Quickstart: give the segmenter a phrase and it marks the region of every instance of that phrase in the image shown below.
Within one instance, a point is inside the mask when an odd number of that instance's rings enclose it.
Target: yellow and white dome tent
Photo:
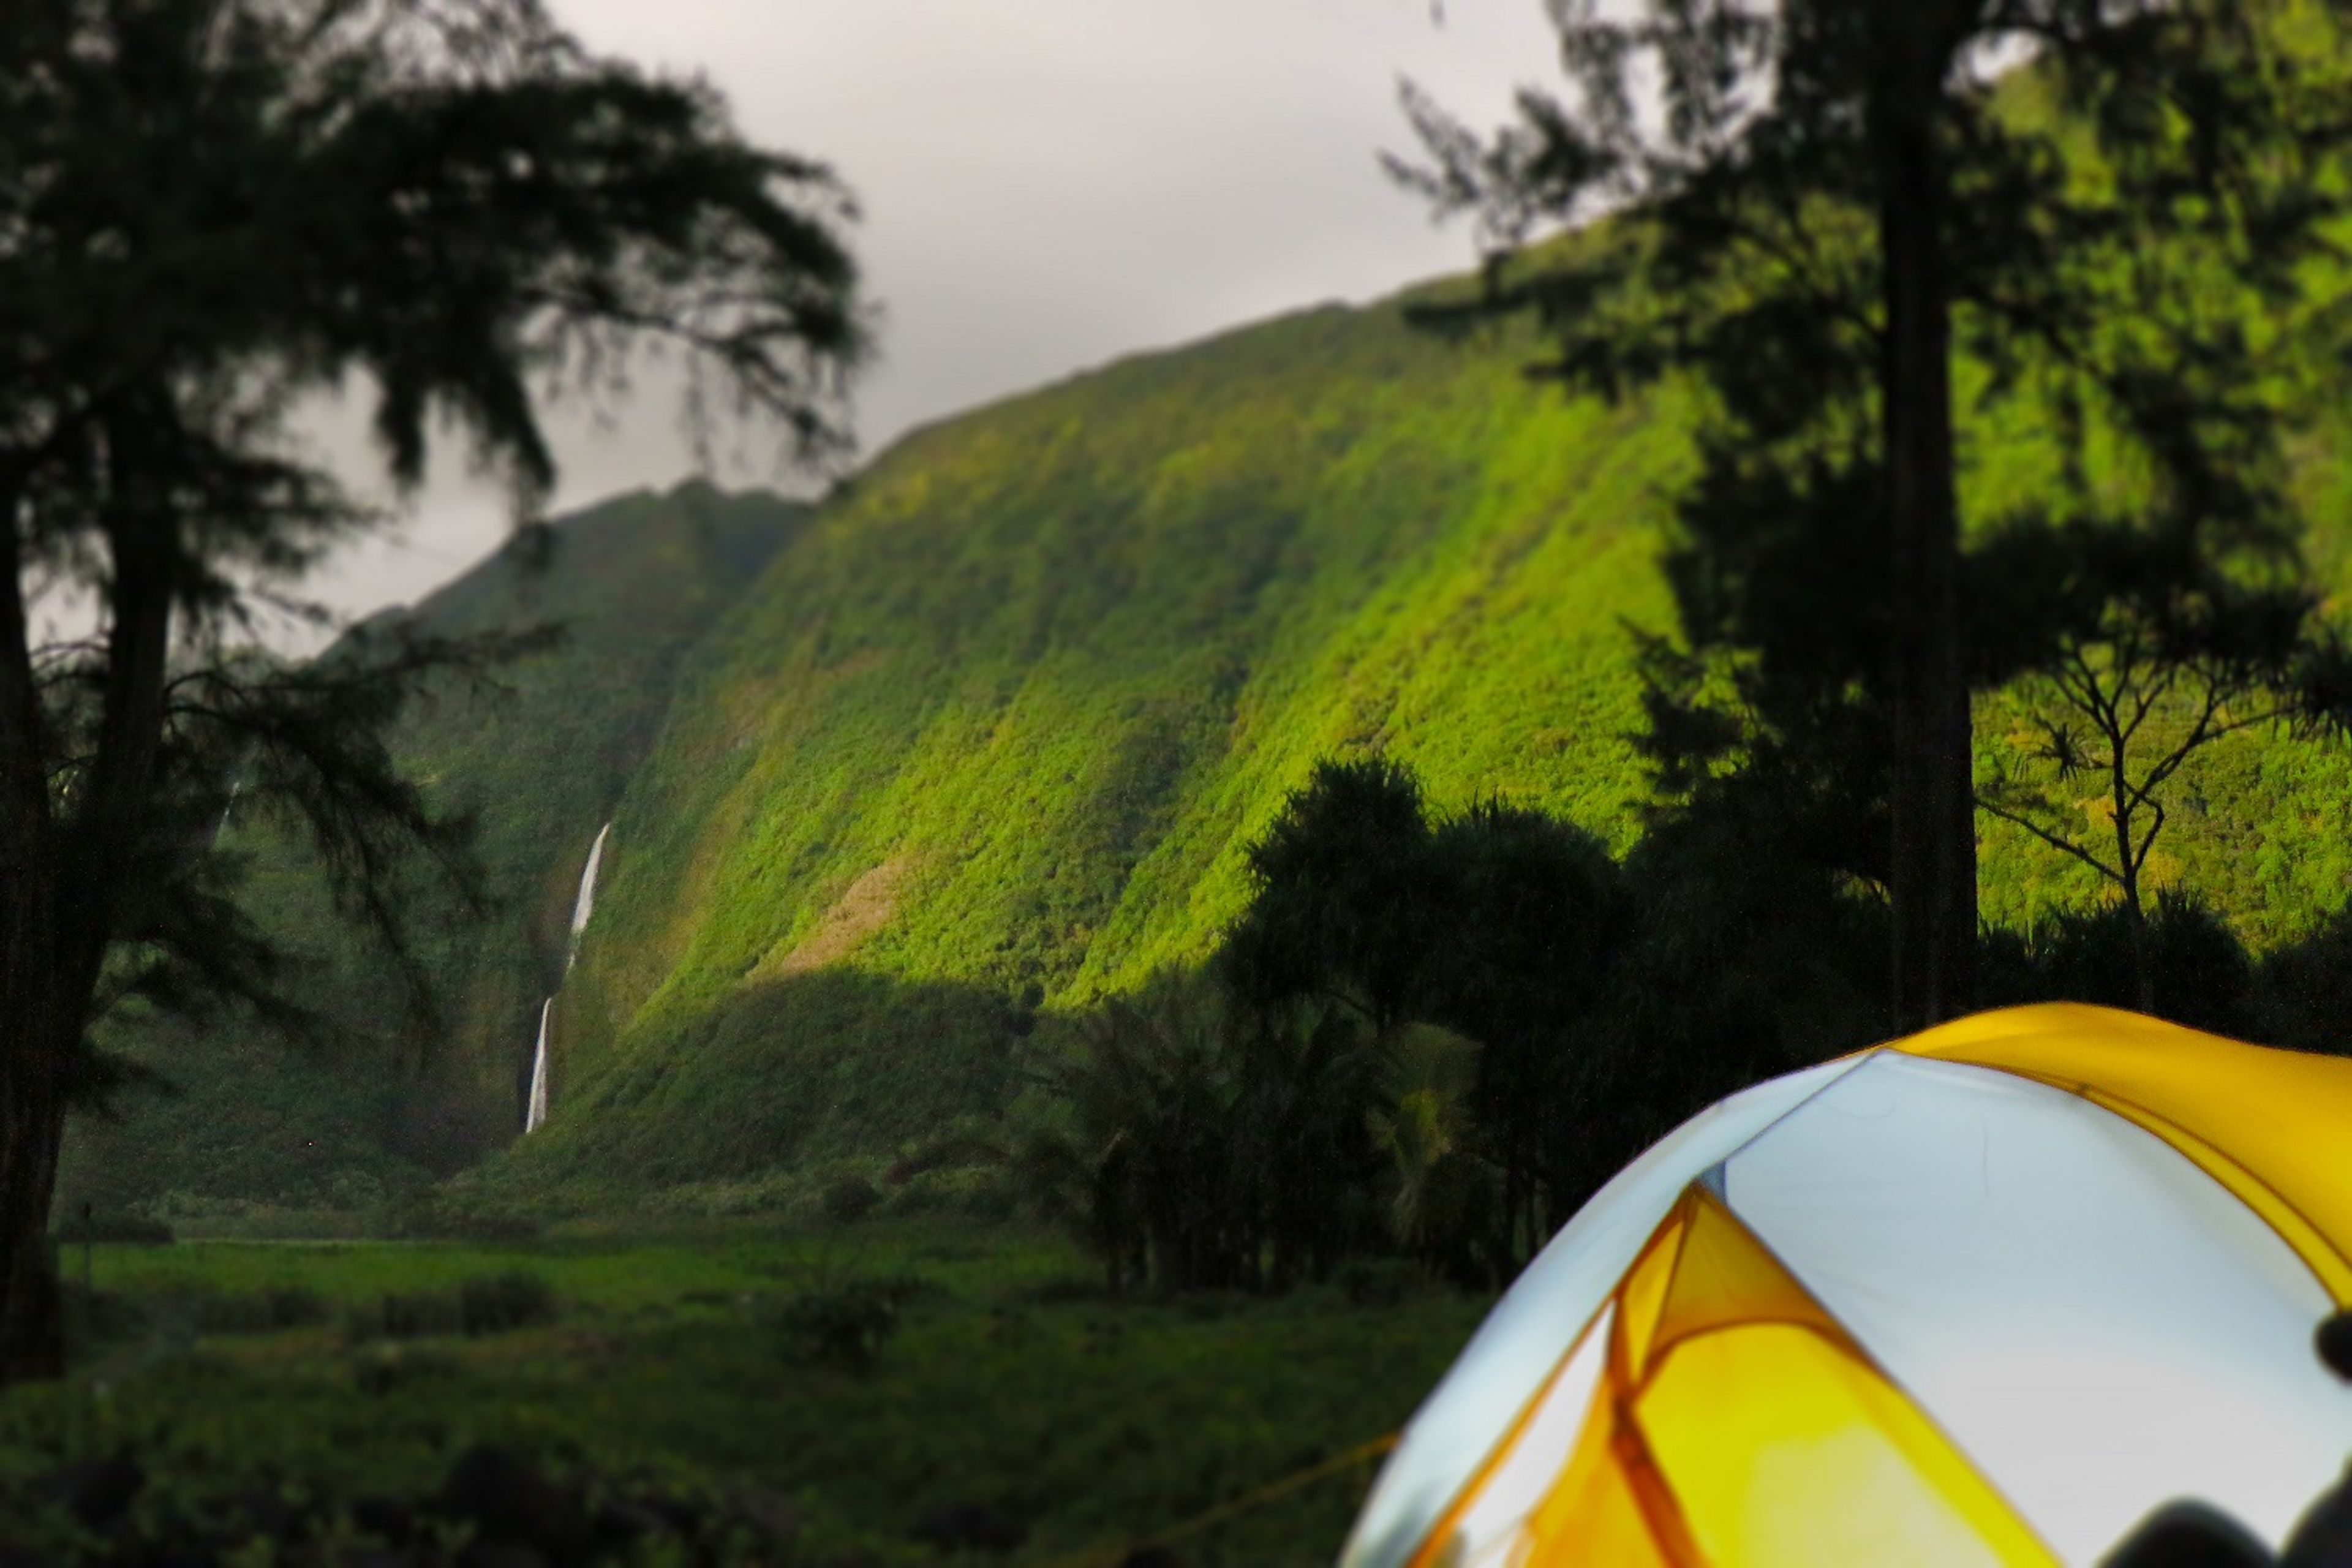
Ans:
[[[1521,1275],[1408,1427],[1360,1517],[1341,1568],[1744,1568],[2095,1563],[2161,1505],[2193,1498],[2231,1514],[2275,1549],[2352,1454],[2352,1393],[2314,1354],[2314,1329],[2352,1300],[2352,1060],[2252,1047],[2111,1009],[2054,1004],[1984,1014],[1753,1087],[1688,1121],[1599,1192]]]

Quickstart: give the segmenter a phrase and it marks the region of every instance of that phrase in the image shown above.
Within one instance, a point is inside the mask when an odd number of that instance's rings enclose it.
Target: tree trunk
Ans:
[[[0,593],[0,1384],[57,1373],[63,1366],[62,1317],[47,1233],[61,1118],[57,949],[57,853],[37,693],[33,678],[15,544],[18,504],[12,494],[0,495],[0,521],[11,544]]]
[[[1906,5],[1881,10],[1888,48],[1874,110],[1882,171],[1880,217],[1885,319],[1883,411],[1890,531],[1894,556],[1891,609],[1895,702],[1892,808],[1893,1022],[1906,1033],[1959,1015],[1970,1005],[1977,931],[1970,717],[1960,654],[1958,541],[1950,383],[1950,321],[1943,235],[1948,176],[1939,145],[1936,112],[1950,56],[1932,18],[1920,17]]]
[[[6,1079],[7,1107],[0,1135],[0,1385],[60,1375],[64,1360],[63,1316],[54,1254],[47,1236],[63,1119],[56,1055],[52,1048],[36,1046],[15,1054]],[[24,977],[12,972],[0,979],[12,987]]]
[[[2139,880],[2139,858],[2134,854],[2133,815],[2126,805],[2128,781],[2120,763],[2126,752],[2123,735],[2110,734],[2111,755],[2119,763],[2113,771],[2113,815],[2122,899],[2126,906],[2137,1010],[2152,1016],[2155,1011],[2155,980],[2147,922]]]
[[[2134,889],[2128,896],[2129,929],[2136,987],[2137,1010],[2154,1016],[2157,1008],[2154,968],[2148,921]]]
[[[176,527],[152,476],[167,460],[154,453],[151,424],[160,429],[169,416],[159,411],[142,421],[135,409],[103,420],[114,471],[105,521],[111,573],[103,699],[96,749],[85,775],[86,784],[68,816],[64,863],[73,873],[62,885],[58,957],[78,1037],[121,913],[118,904],[151,826],[179,553]]]
[[[133,409],[105,421],[113,480],[138,479],[110,496],[106,531],[111,557],[106,674],[97,749],[61,814],[52,808],[38,695],[32,679],[25,611],[15,569],[0,596],[0,1023],[9,1050],[0,1065],[0,1384],[58,1374],[64,1361],[63,1321],[48,1226],[65,1120],[67,1074],[81,1049],[100,973],[117,925],[123,878],[150,826],[178,547],[169,512],[149,500],[142,458],[148,433]],[[16,523],[13,503],[0,510],[0,523]]]

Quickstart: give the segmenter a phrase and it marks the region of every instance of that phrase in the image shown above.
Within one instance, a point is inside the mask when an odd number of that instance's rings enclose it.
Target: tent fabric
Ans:
[[[1875,1057],[1725,1163],[1727,1202],[2005,1491],[2066,1561],[2094,1561],[2155,1506],[2173,1497],[2198,1496],[2233,1514],[2274,1545],[2352,1450],[2352,1394],[2317,1362],[2311,1335],[2333,1304],[2310,1270],[2256,1214],[2161,1140],[2077,1097],[2006,1073],[1889,1052]]]
[[[1630,1560],[1670,1564],[1747,1561],[1898,1563],[1929,1568],[2044,1568],[2054,1561],[1986,1481],[1719,1200],[1694,1183],[1656,1231],[1609,1302],[1412,1563],[1487,1568],[1530,1562],[1617,1563],[1640,1541]],[[1761,1465],[1742,1461],[1763,1436],[1775,1436]]]
[[[1547,1381],[1687,1184],[1861,1061],[1853,1057],[1759,1084],[1713,1106],[1666,1137],[1602,1187],[1536,1258],[1474,1335],[1448,1375],[1414,1417],[1360,1515],[1345,1562],[1395,1568],[1408,1561]]]
[[[1704,1187],[1694,1184],[1660,1236],[1657,1251],[1667,1278],[1644,1335],[1631,1302],[1622,1316],[1621,1396],[1611,1415],[1647,1455],[1697,1556],[1706,1562],[1780,1561],[1795,1551],[1818,1561],[1947,1564],[2046,1563],[2051,1560],[1983,1479],[1742,1221]]]
[[[2000,1068],[2068,1088],[2165,1138],[2254,1207],[2302,1252],[2340,1307],[2352,1307],[2352,1181],[2346,1180],[2346,1141],[2352,1136],[2352,1061],[2242,1044],[2126,1012],[2051,1005],[2000,1010],[1956,1022],[1894,1044],[1906,1054]],[[2098,1028],[2070,1027],[2069,1019],[2098,1013]]]
[[[1377,1484],[1342,1559],[1343,1568],[1532,1568],[1551,1563],[1659,1564],[1661,1568],[1859,1563],[2042,1565],[2095,1563],[2153,1509],[2186,1496],[2221,1506],[2276,1547],[2352,1451],[2352,1394],[2312,1353],[2312,1328],[2337,1304],[2352,1237],[2352,1162],[2328,1159],[2352,1128],[2352,1062],[2248,1047],[2105,1009],[2051,1005],[1986,1015],[1756,1087],[1693,1120],[1601,1191],[1521,1276],[1412,1425]]]
[[[1525,1524],[1571,1469],[1580,1446],[1595,1429],[1591,1415],[1592,1401],[1602,1394],[1614,1324],[1614,1302],[1604,1306],[1496,1450],[1486,1472],[1465,1493],[1462,1505],[1443,1534],[1465,1568],[1506,1562],[1516,1549]]]

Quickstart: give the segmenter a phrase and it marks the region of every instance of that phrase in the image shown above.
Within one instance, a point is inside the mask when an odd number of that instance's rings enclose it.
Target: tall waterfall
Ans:
[[[600,830],[593,843],[577,891],[570,929],[570,943],[567,953],[566,974],[575,962],[583,936],[593,913],[595,886],[603,855],[612,824],[608,821]]]
[[[595,837],[583,868],[572,917],[564,973],[567,977],[576,961],[583,937],[593,914],[595,888],[603,855],[612,826],[609,820]],[[534,1050],[524,1130],[526,1135],[544,1122],[548,1110],[548,1079],[550,1036],[553,994],[543,1001]]]
[[[526,1112],[525,1133],[535,1131],[547,1115],[548,1092],[547,1081],[549,1029],[553,996],[543,1000],[537,1037]]]

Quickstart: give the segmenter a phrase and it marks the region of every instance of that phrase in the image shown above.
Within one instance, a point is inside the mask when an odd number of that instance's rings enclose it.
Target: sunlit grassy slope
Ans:
[[[1398,302],[1308,310],[1170,353],[1142,355],[910,436],[827,505],[690,660],[659,742],[622,797],[596,927],[557,1013],[555,1121],[488,1177],[588,1185],[743,1181],[782,1167],[877,1158],[1009,1089],[1001,1062],[1032,1008],[1074,1005],[1206,952],[1244,895],[1241,851],[1318,756],[1380,751],[1413,766],[1442,809],[1496,795],[1561,814],[1624,847],[1643,786],[1624,735],[1636,720],[1628,626],[1664,626],[1669,607],[1654,563],[1672,493],[1692,462],[1686,416],[1668,395],[1612,408],[1523,380],[1535,342],[1507,333],[1460,348],[1412,331]],[[2287,938],[2343,898],[2348,770],[2342,755],[2252,735],[2217,751],[2189,782],[2159,865],[2215,896],[2257,943]],[[2010,923],[2097,891],[2046,851],[1997,833],[1987,837],[1985,912]],[[2340,579],[2344,477],[2333,432],[2307,445],[2300,480],[2324,525],[2314,553]],[[1971,488],[1989,496],[2031,480],[1988,430]]]

